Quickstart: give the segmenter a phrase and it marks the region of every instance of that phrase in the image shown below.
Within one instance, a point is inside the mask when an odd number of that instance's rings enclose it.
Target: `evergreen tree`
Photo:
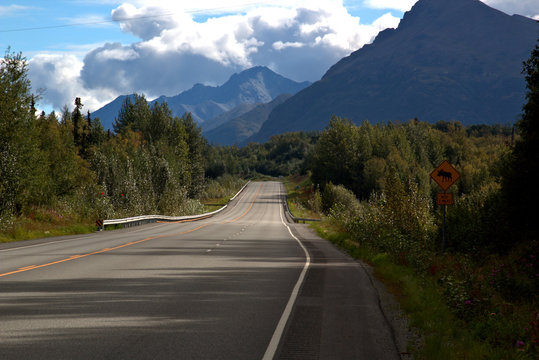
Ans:
[[[114,132],[118,134],[125,130],[126,128],[134,122],[134,117],[132,107],[133,109],[133,105],[131,101],[130,96],[127,96],[124,101],[120,110],[117,118],[115,118],[113,125]]]
[[[202,189],[204,182],[205,166],[204,155],[204,151],[206,144],[206,140],[202,135],[201,128],[197,126],[190,112],[182,117],[182,122],[187,135],[187,141],[189,156],[189,163],[191,179],[189,190],[189,197],[193,198],[199,194]]]
[[[42,156],[35,140],[36,135],[35,99],[31,92],[31,85],[27,75],[27,61],[20,53],[14,54],[8,49],[4,57],[0,62],[0,211],[0,218],[7,216],[15,211],[19,212],[31,202],[37,200],[44,184],[40,180],[42,173]]]
[[[539,177],[539,46],[535,45],[530,57],[524,64],[523,73],[525,74],[526,84],[528,90],[526,96],[527,101],[523,108],[522,118],[517,122],[517,126],[520,131],[520,139],[515,143],[514,148],[509,160],[510,162],[503,181],[503,190],[507,207],[507,215],[513,229],[524,236],[538,236],[537,212],[532,210],[539,205],[539,195],[536,189],[536,182]]]
[[[148,133],[149,125],[151,115],[148,103],[144,95],[133,94],[133,101],[131,100],[131,96],[127,96],[123,103],[118,115],[114,122],[113,127],[114,131],[118,134],[128,129],[128,128],[134,131],[140,131],[143,133]]]

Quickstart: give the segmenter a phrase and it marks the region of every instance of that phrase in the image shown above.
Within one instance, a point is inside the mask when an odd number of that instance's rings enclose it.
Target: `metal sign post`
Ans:
[[[445,251],[446,243],[445,224],[446,212],[446,206],[453,204],[453,193],[446,193],[446,190],[454,184],[460,177],[460,173],[445,159],[429,176],[441,187],[444,192],[437,194],[437,205],[441,205],[443,208],[442,238],[442,253]]]

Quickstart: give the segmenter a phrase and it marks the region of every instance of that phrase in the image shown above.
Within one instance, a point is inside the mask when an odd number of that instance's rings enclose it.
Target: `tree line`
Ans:
[[[136,95],[133,101],[126,99],[114,125],[114,133],[104,130],[99,119],[92,119],[90,113],[83,115],[83,106],[81,98],[76,98],[72,111],[66,106],[60,116],[54,113],[36,115],[35,103],[40,99],[31,92],[31,85],[27,75],[27,61],[20,55],[8,51],[0,64],[0,186],[0,215],[3,226],[7,226],[13,217],[30,213],[34,207],[56,208],[84,219],[152,213],[187,214],[201,211],[202,206],[199,200],[204,196],[205,174],[205,153],[207,144],[200,129],[189,114],[179,117],[173,117],[166,103],[149,105],[143,95]]]
[[[536,115],[529,105],[517,129],[522,140],[512,146],[514,135],[512,127],[496,125],[464,126],[455,121],[430,124],[413,119],[406,123],[371,124],[367,121],[359,125],[337,117],[331,119],[326,129],[320,132],[298,132],[274,136],[264,144],[251,143],[244,147],[230,146],[209,146],[190,114],[174,117],[165,102],[149,104],[143,94],[126,97],[113,126],[114,132],[104,130],[98,118],[93,119],[89,111],[84,115],[82,99],[76,98],[71,111],[66,105],[59,117],[56,113],[35,115],[35,105],[39,98],[31,93],[31,85],[27,75],[27,63],[23,57],[8,50],[1,64],[0,135],[0,216],[4,219],[23,213],[36,206],[75,208],[81,217],[137,215],[143,213],[189,213],[201,210],[200,199],[205,196],[205,183],[224,177],[249,178],[262,174],[276,177],[299,173],[310,174],[314,185],[312,190],[323,194],[327,186],[340,185],[351,191],[358,200],[367,201],[375,194],[387,192],[389,183],[413,184],[431,203],[438,188],[429,180],[429,172],[446,158],[461,171],[462,179],[450,190],[463,199],[482,193],[481,205],[491,213],[506,208],[505,218],[533,224],[533,219],[521,211],[520,201],[529,204],[530,197],[516,193],[531,186],[518,181],[532,181],[533,175],[521,176],[535,171],[537,151],[521,145],[536,137],[532,123]],[[492,221],[493,225],[480,230],[484,239],[497,236],[500,222]],[[534,82],[534,64],[533,56],[527,64],[529,84]],[[530,105],[536,101],[533,89],[528,95]],[[325,202],[323,208],[327,213],[332,206]]]

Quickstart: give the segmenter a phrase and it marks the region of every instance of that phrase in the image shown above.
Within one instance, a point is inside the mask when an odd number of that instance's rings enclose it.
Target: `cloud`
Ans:
[[[507,13],[508,15],[518,14],[531,17],[539,16],[539,2],[536,0],[480,0],[492,7]]]
[[[256,65],[264,65],[285,76],[298,81],[316,81],[338,60],[372,41],[381,30],[397,27],[400,19],[389,13],[391,9],[407,12],[417,0],[363,0],[363,6],[389,11],[370,24],[363,24],[358,17],[351,15],[340,0],[229,0],[224,7],[222,0],[199,0],[192,2],[157,0],[136,0],[120,2],[116,0],[84,0],[114,3],[116,7],[111,11],[112,19],[120,24],[123,31],[137,37],[140,41],[131,44],[111,43],[92,45],[90,49],[84,46],[71,54],[43,54],[34,56],[30,63],[30,77],[35,88],[47,88],[43,101],[57,109],[72,102],[75,97],[82,97],[86,107],[94,111],[120,94],[145,93],[149,99],[162,95],[174,95],[191,87],[196,83],[219,85],[226,81],[232,74]],[[539,15],[537,0],[482,0],[487,4],[510,14],[518,13],[530,16]],[[9,7],[13,11],[24,10],[20,6],[0,7],[0,15]]]
[[[104,86],[123,92],[143,90],[158,97],[161,93],[175,94],[192,86],[194,82],[218,84],[226,80],[232,73],[257,65],[266,65],[285,76],[298,80],[317,80],[335,62],[372,40],[381,29],[398,26],[399,19],[387,13],[372,25],[359,24],[359,18],[350,15],[339,0],[321,1],[302,1],[302,6],[295,8],[288,6],[260,6],[249,9],[246,13],[209,18],[203,22],[195,22],[189,14],[175,12],[168,16],[159,16],[170,10],[154,6],[137,8],[133,5],[122,5],[113,11],[113,17],[120,21],[124,30],[142,39],[139,43],[130,45],[108,44],[94,50],[86,56],[81,74],[84,85],[89,88]],[[121,21],[128,18],[137,18],[133,21]]]
[[[359,18],[349,14],[341,0],[317,0],[235,1],[223,9],[221,1],[199,0],[188,8],[177,3],[153,0],[150,6],[141,1],[121,4],[112,11],[112,18],[121,24],[122,30],[138,37],[140,41],[132,44],[108,43],[96,47],[79,60],[75,56],[54,54],[34,56],[30,65],[32,83],[37,87],[47,87],[44,100],[59,108],[65,103],[71,104],[75,96],[83,98],[85,105],[93,111],[120,94],[143,93],[149,98],[165,95],[174,95],[191,87],[196,83],[212,85],[222,84],[234,73],[256,65],[264,65],[285,76],[298,81],[317,80],[338,60],[373,40],[377,33],[385,28],[398,26],[400,19],[387,13],[371,24],[361,24]],[[208,9],[214,15],[196,21],[196,15],[202,9]],[[231,13],[231,9],[243,11]]]
[[[367,7],[375,9],[393,9],[405,12],[405,11],[409,11],[412,7],[418,0],[365,0],[363,4]]]
[[[0,16],[8,16],[25,11],[26,10],[32,9],[33,7],[24,6],[13,4],[12,5],[6,6],[0,6]]]
[[[502,11],[510,15],[519,14],[524,16],[533,17],[539,16],[539,2],[536,0],[479,0],[481,1],[489,6]],[[393,9],[403,11],[408,11],[418,0],[364,0],[364,6],[375,9]]]
[[[106,88],[89,90],[85,89],[80,78],[80,72],[84,64],[75,55],[61,54],[41,54],[33,57],[29,62],[29,77],[32,81],[33,89],[35,93],[39,88],[45,91],[43,95],[43,102],[55,109],[59,110],[65,105],[71,105],[76,97],[82,97],[86,106],[91,109],[96,109],[113,98],[115,93]]]

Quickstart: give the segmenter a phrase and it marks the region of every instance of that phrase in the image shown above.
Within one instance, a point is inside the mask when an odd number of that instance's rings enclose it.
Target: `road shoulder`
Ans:
[[[326,240],[322,239],[307,225],[294,224],[290,226],[308,249],[312,258],[312,265],[308,272],[279,348],[277,359],[295,359],[308,358],[329,359],[367,358],[380,359],[409,359],[406,348],[413,335],[409,328],[408,322],[398,303],[381,282],[373,276],[372,267],[351,257]]]

